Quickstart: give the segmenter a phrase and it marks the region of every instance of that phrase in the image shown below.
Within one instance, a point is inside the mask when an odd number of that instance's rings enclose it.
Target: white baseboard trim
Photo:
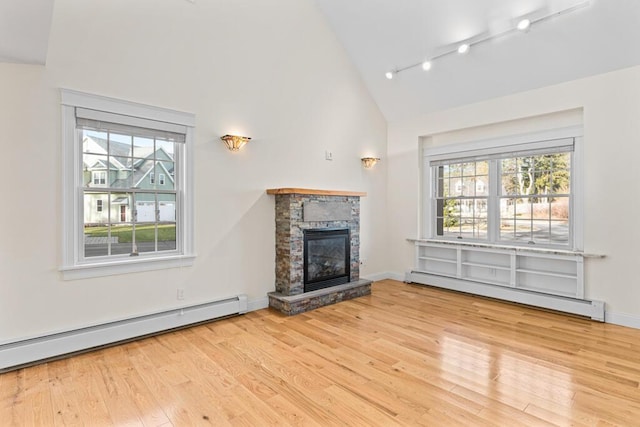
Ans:
[[[622,326],[631,327],[631,328],[640,329],[640,317],[623,313],[606,312],[605,317],[605,322]]]
[[[106,345],[164,331],[214,319],[230,315],[246,313],[248,309],[247,296],[243,294],[230,298],[171,310],[94,326],[4,344],[0,345],[0,372],[10,370],[20,366],[72,353]]]
[[[269,301],[268,297],[264,296],[266,297],[250,300],[248,302],[248,306],[247,311],[250,312],[270,307],[269,306]]]
[[[598,321],[605,321],[604,301],[583,300],[535,292],[514,288],[505,287],[433,275],[413,271],[408,275],[411,282],[423,284],[458,291],[504,300],[538,307],[585,316]]]

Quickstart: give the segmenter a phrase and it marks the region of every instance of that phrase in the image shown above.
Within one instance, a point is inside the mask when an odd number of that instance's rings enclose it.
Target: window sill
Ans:
[[[530,247],[514,245],[494,244],[490,243],[474,242],[454,241],[442,239],[416,239],[408,238],[407,241],[414,243],[429,243],[456,246],[461,246],[493,249],[510,250],[518,252],[534,252],[547,254],[564,255],[579,255],[588,258],[604,258],[606,255],[586,253],[582,251],[574,250],[557,249],[545,247]]]
[[[196,257],[195,255],[175,255],[175,256],[129,259],[105,262],[81,264],[72,266],[64,266],[60,268],[64,280],[73,280],[98,277],[166,269],[192,266]]]

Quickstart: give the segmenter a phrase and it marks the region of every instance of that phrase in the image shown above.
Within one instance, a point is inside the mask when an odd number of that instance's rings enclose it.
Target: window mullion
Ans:
[[[498,241],[499,235],[499,226],[500,220],[499,216],[500,194],[501,183],[499,167],[499,159],[489,160],[489,190],[487,211],[488,221],[488,238],[489,242],[494,243]]]

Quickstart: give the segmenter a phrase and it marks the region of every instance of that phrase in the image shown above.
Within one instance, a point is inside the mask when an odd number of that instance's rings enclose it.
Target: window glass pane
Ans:
[[[152,162],[154,155],[155,147],[154,140],[149,138],[135,137],[133,139],[133,157],[140,158],[149,158]]]
[[[460,201],[453,199],[445,199],[443,202],[443,207],[442,209],[443,213],[442,217],[443,221],[442,228],[444,231],[441,235],[445,236],[449,233],[453,232],[458,233],[460,225]]]
[[[132,159],[129,157],[110,157],[109,186],[113,188],[130,189],[133,185],[133,180]]]
[[[475,174],[475,163],[464,163],[466,164],[462,164],[463,174],[463,176],[467,176],[467,177],[476,175]]]
[[[83,153],[87,153],[98,154],[106,155],[108,151],[107,148],[107,141],[108,137],[106,132],[100,132],[88,130],[80,129],[78,130],[82,143],[82,147]]]
[[[135,236],[136,244],[138,252],[152,252],[156,250],[157,227],[156,223],[137,223],[135,230]]]
[[[108,208],[109,194],[102,192],[85,192],[84,197],[84,219],[83,234],[85,257],[98,256],[103,256],[108,254],[108,232],[109,212]],[[100,209],[96,208],[100,205]]]
[[[486,196],[489,194],[488,189],[488,176],[477,176],[475,182],[475,191],[476,195],[481,196]]]
[[[467,177],[462,180],[462,195],[466,197],[471,197],[475,196],[475,178],[471,177]]]
[[[155,194],[151,193],[138,193],[135,197],[135,221],[138,223],[156,223],[156,211],[157,211],[155,199]]]
[[[107,183],[108,157],[103,155],[83,153],[83,186],[88,187],[106,187]]]
[[[109,246],[108,243],[108,225],[89,224],[85,224],[84,229],[84,256],[89,257],[104,256],[108,255]]]
[[[159,172],[158,188],[165,190],[168,189],[172,190],[176,188],[175,183],[175,163],[170,161],[159,161],[156,166],[156,168]]]
[[[111,249],[111,255],[131,254],[133,251],[133,225],[130,223],[118,223],[112,225],[110,229],[111,235],[110,243]]]
[[[515,226],[514,233],[514,240],[522,241],[527,242],[531,241],[531,234],[532,228],[531,220],[524,220],[516,218],[514,222]]]
[[[460,177],[462,174],[462,164],[450,164],[449,167],[449,176],[452,177]]]
[[[487,237],[487,220],[486,216],[484,217],[476,217],[474,220],[475,225],[474,230],[474,237],[477,238],[482,239],[486,239]]]
[[[174,160],[175,158],[175,144],[176,143],[160,139],[156,139],[156,157],[160,160],[167,160],[165,159]]]
[[[130,157],[132,155],[131,148],[131,136],[112,133],[108,133],[108,151],[110,156]]]

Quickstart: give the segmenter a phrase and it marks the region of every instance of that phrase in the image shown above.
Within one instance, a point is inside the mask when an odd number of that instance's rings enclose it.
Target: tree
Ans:
[[[507,194],[516,194],[521,196],[544,195],[568,192],[570,184],[569,161],[569,153],[557,153],[547,155],[524,157],[503,160],[502,164],[503,176],[503,187]],[[531,202],[536,202],[540,201],[538,197],[533,197]]]

